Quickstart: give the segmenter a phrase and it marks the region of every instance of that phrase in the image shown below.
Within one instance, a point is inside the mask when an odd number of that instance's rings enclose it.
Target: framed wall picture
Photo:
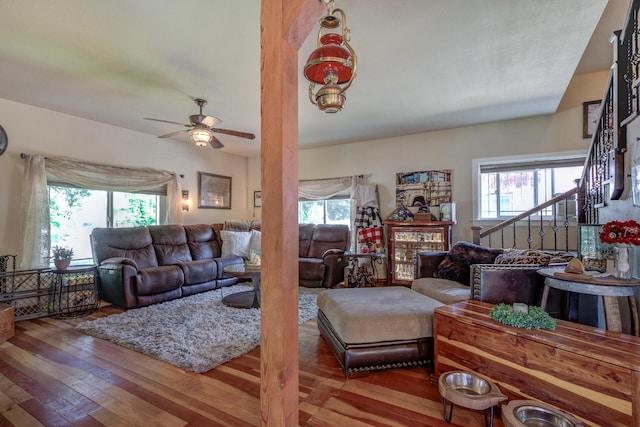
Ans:
[[[254,191],[254,207],[261,207],[261,191]]]
[[[602,100],[597,100],[593,101],[583,102],[583,138],[591,138],[597,127],[599,117],[598,115],[600,108]]]
[[[230,177],[202,172],[198,172],[198,207],[201,208],[226,209],[231,209],[231,190],[232,178]]]

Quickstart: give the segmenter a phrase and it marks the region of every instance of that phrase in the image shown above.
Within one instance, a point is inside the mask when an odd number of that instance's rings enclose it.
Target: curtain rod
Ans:
[[[364,178],[364,175],[360,174],[362,175],[356,175],[337,177],[329,178],[309,179],[303,180],[299,180],[299,182],[316,181],[330,180],[347,178],[351,178],[355,176],[357,178]]]
[[[26,159],[30,157],[32,155],[25,153],[21,153],[20,156],[22,159]],[[178,176],[182,178],[184,178],[184,174],[179,174]],[[121,167],[123,169],[131,169],[133,168],[129,168]],[[45,160],[47,159],[46,155],[45,157],[44,156]],[[89,162],[83,162],[86,163],[92,164]],[[119,167],[117,166],[113,166],[114,167]],[[112,165],[110,165],[108,166],[112,166]]]

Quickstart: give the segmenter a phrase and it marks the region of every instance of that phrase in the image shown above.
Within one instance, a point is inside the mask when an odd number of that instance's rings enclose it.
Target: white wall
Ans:
[[[0,254],[17,253],[19,235],[19,205],[24,161],[19,158],[21,152],[70,157],[83,160],[127,166],[153,167],[183,173],[182,188],[190,190],[191,208],[185,215],[185,223],[213,223],[231,219],[260,217],[261,208],[253,209],[253,192],[260,189],[260,156],[246,158],[212,150],[203,150],[176,141],[160,140],[152,136],[0,99],[0,123],[9,135],[9,148],[0,158]],[[379,185],[382,213],[385,217],[394,209],[395,173],[436,168],[453,168],[453,197],[457,205],[458,224],[454,227],[453,240],[471,240],[472,208],[472,160],[476,158],[587,150],[590,141],[582,138],[582,103],[602,98],[607,77],[607,72],[574,77],[556,114],[488,124],[337,146],[299,150],[299,179],[323,178],[359,174],[366,175],[368,182]],[[233,177],[232,210],[197,209],[197,170]]]
[[[247,185],[248,163],[247,158],[209,149],[202,149],[188,144],[144,134],[6,100],[0,98],[0,123],[8,134],[9,144],[7,151],[0,157],[0,254],[16,254],[18,249],[20,196],[22,190],[22,178],[24,162],[20,157],[20,153],[62,156],[93,162],[133,167],[148,167],[172,171],[185,176],[181,181],[182,189],[189,190],[191,202],[190,211],[185,213],[184,224],[222,222],[226,219],[249,217],[250,213]],[[232,210],[197,209],[197,171],[219,174],[232,177]]]
[[[362,174],[366,176],[369,183],[378,184],[383,218],[387,216],[395,209],[395,173],[435,169],[453,169],[453,186],[452,195],[457,207],[457,225],[453,227],[453,240],[472,240],[471,227],[473,220],[472,160],[477,158],[581,151],[586,153],[591,140],[582,138],[582,102],[601,99],[609,73],[597,73],[575,77],[561,102],[557,114],[452,129],[434,132],[327,147],[299,150],[299,179],[314,179]],[[253,190],[260,189],[259,156],[249,160],[249,187]]]

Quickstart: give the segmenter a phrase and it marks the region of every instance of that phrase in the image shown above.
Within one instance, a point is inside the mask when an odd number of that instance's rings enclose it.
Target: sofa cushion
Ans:
[[[252,230],[261,230],[261,221],[248,219],[249,220],[229,220],[225,221],[224,226],[224,230],[233,231],[243,231],[248,232]]]
[[[432,328],[433,312],[435,308],[444,304],[404,287],[392,286],[394,287],[330,289],[318,294],[317,302],[319,310],[323,313],[343,342],[348,344],[363,343],[375,343],[389,341],[410,340],[433,336]]]
[[[188,262],[184,262],[176,264],[182,269],[184,276],[184,285],[190,285],[208,282],[217,279],[217,262],[213,259],[203,259]]]
[[[299,258],[299,277],[301,281],[321,281],[323,280],[326,267],[321,258]]]
[[[154,249],[152,245],[152,239],[147,227],[129,227],[127,228],[95,228],[92,232],[91,238],[94,262],[99,265],[103,260],[111,258],[128,258],[134,261],[138,268],[145,268],[159,266]]]
[[[250,240],[251,238],[251,232],[223,230],[219,233],[223,242],[221,250],[222,254],[222,257],[233,256],[231,255],[239,256],[244,258],[248,258]]]
[[[330,249],[346,250],[349,239],[349,229],[347,225],[327,224],[317,224],[313,232],[313,236],[309,250],[308,257],[313,258],[322,258],[325,252]]]
[[[215,232],[212,226],[205,224],[196,224],[194,225],[185,225],[184,227],[187,239],[187,244],[191,254],[192,259],[196,260],[216,258],[221,256],[221,250],[216,239]]]
[[[148,226],[149,232],[151,234],[154,248],[159,265],[171,265],[180,262],[192,261],[190,252],[187,243],[186,234],[183,225],[157,225],[155,226]]]
[[[457,242],[449,251],[441,263],[439,264],[434,273],[434,277],[453,280],[466,285],[470,285],[470,265],[475,264],[492,264],[497,256],[504,251],[498,248],[489,248],[466,242]]]
[[[436,278],[427,278],[415,279],[412,283],[411,288],[413,290],[447,305],[471,299],[471,288],[458,282],[446,279]]]
[[[181,269],[175,265],[163,266],[155,267],[139,270],[136,279],[136,296],[160,294],[169,291],[178,289],[184,284],[184,276]]]

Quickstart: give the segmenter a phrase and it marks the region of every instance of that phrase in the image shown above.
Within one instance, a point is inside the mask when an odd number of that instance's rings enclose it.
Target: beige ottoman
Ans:
[[[432,322],[434,309],[442,304],[436,300],[401,286],[392,287],[331,289],[318,294],[318,326],[322,337],[327,343],[347,376],[357,372],[418,365],[431,364],[433,360]]]

